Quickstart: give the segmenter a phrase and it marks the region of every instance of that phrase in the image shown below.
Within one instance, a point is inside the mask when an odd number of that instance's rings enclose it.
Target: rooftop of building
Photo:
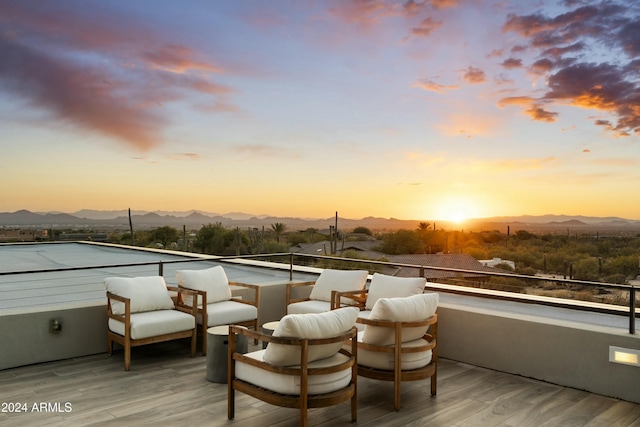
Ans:
[[[132,372],[123,372],[121,351],[108,358],[100,332],[82,335],[84,340],[95,341],[93,349],[70,355],[59,348],[75,342],[74,330],[95,327],[106,332],[104,277],[113,275],[134,276],[159,274],[159,267],[167,283],[175,283],[175,270],[222,264],[231,280],[262,285],[270,309],[277,305],[283,285],[290,280],[289,265],[244,259],[222,259],[194,254],[116,246],[97,243],[78,243],[0,245],[0,329],[6,331],[0,361],[0,394],[4,403],[16,399],[27,402],[71,402],[74,412],[49,414],[50,425],[78,425],[114,421],[134,425],[164,421],[172,426],[175,420],[203,425],[232,425],[226,419],[226,386],[204,380],[205,357],[188,358],[186,346],[176,343],[145,346],[133,350]],[[359,381],[359,425],[502,425],[506,426],[547,425],[640,425],[639,368],[608,363],[607,356],[612,345],[640,350],[640,336],[628,333],[628,317],[523,301],[499,299],[475,289],[476,295],[459,295],[452,285],[428,283],[427,291],[440,293],[438,397],[428,397],[428,381],[408,383],[403,388],[403,409],[398,414],[384,404],[389,402],[387,386],[366,378]],[[297,425],[297,411],[274,407],[240,394],[235,425]],[[348,424],[348,406],[343,413],[337,408],[312,411],[311,425]],[[0,425],[37,425],[45,418],[42,414],[0,414]],[[53,315],[65,318],[65,333],[55,337],[48,335],[45,324]],[[293,281],[307,281],[317,276],[319,269],[297,266],[293,272]],[[47,356],[39,360],[3,365],[7,359],[27,360],[23,354]],[[18,271],[30,271],[19,275],[5,273]],[[22,355],[17,348],[27,346]]]

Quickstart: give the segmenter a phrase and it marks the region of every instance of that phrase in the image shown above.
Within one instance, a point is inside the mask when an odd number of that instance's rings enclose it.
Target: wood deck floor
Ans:
[[[206,359],[200,355],[190,359],[184,343],[167,343],[132,349],[132,371],[123,371],[122,350],[110,357],[103,354],[0,371],[0,426],[82,426],[86,425],[159,426],[298,426],[298,410],[272,406],[237,392],[235,421],[227,420],[227,389],[225,384],[211,383],[205,379]],[[358,382],[358,423],[351,424],[348,402],[328,408],[310,410],[309,421],[311,426],[454,426],[458,427],[485,426],[537,427],[544,426],[640,426],[640,405],[516,376],[505,374],[440,358],[438,373],[438,395],[432,398],[429,393],[429,380],[405,383],[402,389],[402,409],[398,413],[392,410],[392,384],[360,378]],[[27,413],[7,412],[14,403],[26,404]],[[40,413],[34,409],[48,410]]]

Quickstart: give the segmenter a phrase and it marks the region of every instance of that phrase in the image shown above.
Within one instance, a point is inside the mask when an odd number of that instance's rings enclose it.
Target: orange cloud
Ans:
[[[498,117],[487,112],[471,111],[464,111],[466,107],[460,107],[458,112],[450,115],[444,120],[439,123],[437,127],[444,135],[456,137],[462,136],[467,138],[492,134],[500,125]]]
[[[474,84],[483,83],[487,81],[486,76],[483,70],[471,66],[466,69],[463,77],[466,82]]]
[[[526,113],[530,115],[532,119],[538,121],[555,122],[558,115],[558,113],[549,111],[544,109],[540,107],[533,106],[526,110],[525,109]]]
[[[498,101],[497,105],[502,108],[506,106],[513,105],[522,105],[526,106],[531,104],[535,102],[535,98],[530,97],[526,96],[515,96],[513,97],[509,97],[503,98]]]
[[[432,91],[440,93],[451,90],[459,89],[459,85],[443,85],[427,79],[423,79],[412,86],[417,87],[428,91]]]
[[[540,170],[552,163],[556,162],[556,157],[546,157],[544,158],[511,159],[502,159],[488,163],[489,169],[499,170],[503,172],[508,171]]]
[[[433,7],[437,9],[442,9],[455,7],[459,6],[460,2],[460,0],[427,0],[427,4],[428,3]]]
[[[411,34],[417,36],[428,37],[433,32],[442,26],[442,21],[436,21],[429,17],[421,21],[419,25],[411,29]]]
[[[394,6],[389,5],[383,1],[379,0],[351,0],[338,2],[337,5],[329,9],[332,14],[348,22],[368,26],[377,22],[386,16],[395,15],[399,13]]]
[[[172,44],[167,44],[154,51],[147,52],[143,54],[143,58],[149,62],[152,68],[157,68],[162,70],[181,74],[191,70],[197,70],[218,73],[223,71],[220,67],[201,61],[194,61],[192,58],[194,54],[192,50],[184,46]]]
[[[518,68],[522,67],[522,61],[521,59],[513,58],[509,58],[504,60],[501,64],[503,67],[509,69]]]
[[[533,119],[537,121],[541,121],[554,122],[559,114],[557,113],[546,110],[540,106],[540,100],[526,96],[515,96],[513,97],[508,97],[500,99],[497,104],[501,108],[512,105],[521,106],[525,108],[525,112]]]

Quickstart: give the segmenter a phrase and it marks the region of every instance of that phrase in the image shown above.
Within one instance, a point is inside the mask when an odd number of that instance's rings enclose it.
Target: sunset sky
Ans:
[[[18,210],[73,212],[82,209],[235,212],[321,218],[338,214],[349,219],[371,216],[427,220],[515,215],[569,214],[640,219],[640,2],[587,0],[261,1],[58,0],[53,2],[0,0],[0,213]]]

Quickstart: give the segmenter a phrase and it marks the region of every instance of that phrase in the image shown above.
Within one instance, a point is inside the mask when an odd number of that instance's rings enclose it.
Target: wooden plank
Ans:
[[[125,372],[122,367],[122,351],[116,351],[112,357],[102,354],[0,371],[0,402],[25,402],[30,408],[34,404],[61,404],[63,411],[53,412],[0,413],[0,425],[22,427],[33,425],[44,426],[75,426],[93,423],[112,423],[129,426],[152,425],[265,426],[289,426],[298,424],[298,410],[276,407],[240,393],[236,393],[236,419],[230,423],[227,419],[227,386],[206,381],[206,357],[191,358],[182,343],[160,343],[134,349],[132,371]],[[358,385],[358,426],[420,426],[429,425],[462,427],[487,426],[519,427],[553,425],[624,426],[640,426],[640,405],[443,359],[439,359],[438,396],[430,396],[430,380],[402,383],[402,409],[398,412],[393,411],[393,383],[359,378]],[[349,403],[309,411],[309,425],[333,427],[351,425]],[[63,412],[66,401],[71,404],[71,412]]]

